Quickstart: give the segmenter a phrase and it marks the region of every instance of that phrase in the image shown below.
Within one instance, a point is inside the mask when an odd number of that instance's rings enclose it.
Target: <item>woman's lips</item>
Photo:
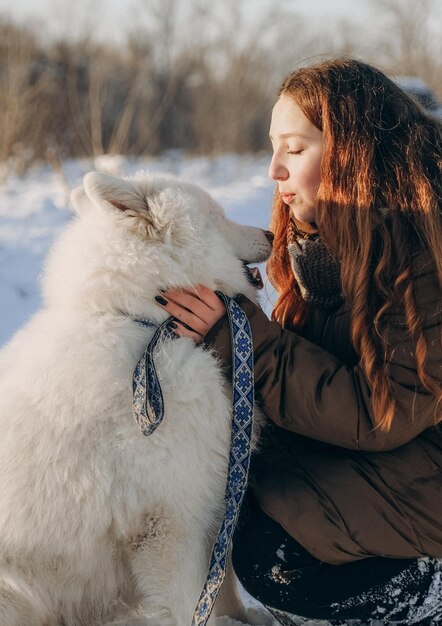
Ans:
[[[295,194],[281,193],[281,196],[285,204],[289,205],[293,200],[295,196]]]

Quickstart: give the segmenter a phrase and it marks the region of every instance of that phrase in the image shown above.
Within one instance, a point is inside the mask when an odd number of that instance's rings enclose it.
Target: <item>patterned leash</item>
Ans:
[[[207,578],[196,607],[192,621],[192,626],[206,626],[225,576],[228,556],[246,487],[250,463],[254,400],[253,347],[249,321],[241,307],[234,300],[219,292],[215,292],[225,302],[230,327],[232,350],[233,381],[231,439],[225,496],[226,508],[212,551]],[[164,415],[164,402],[153,359],[155,347],[160,339],[172,339],[177,337],[169,325],[171,320],[168,320],[158,328],[136,367],[133,378],[133,409],[135,419],[144,435],[151,435],[161,422]]]
[[[164,402],[160,383],[157,374],[154,361],[155,348],[160,340],[170,340],[178,337],[170,325],[172,319],[170,318],[159,326],[138,363],[134,371],[132,384],[133,394],[133,412],[135,419],[143,434],[147,437],[154,432],[164,418]],[[156,323],[149,320],[136,319],[137,322],[147,326],[156,326]]]

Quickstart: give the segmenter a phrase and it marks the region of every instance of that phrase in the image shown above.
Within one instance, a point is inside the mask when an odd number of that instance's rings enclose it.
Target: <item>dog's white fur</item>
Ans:
[[[160,288],[194,286],[201,283],[232,296],[240,292],[256,301],[256,294],[246,278],[240,258],[252,263],[267,258],[271,247],[261,229],[233,224],[209,195],[194,185],[166,178],[143,175],[125,180],[90,172],[71,197],[78,214],[53,247],[46,265],[43,281],[45,305],[0,353],[0,620],[1,626],[87,626],[132,617],[137,624],[190,626],[191,617],[206,576],[211,545],[222,515],[230,431],[230,392],[214,355],[185,337],[162,345],[156,357],[166,408],[165,420],[152,436],[144,437],[132,417],[132,372],[154,331],[132,320],[145,317],[162,323],[168,316],[153,300]],[[217,613],[247,619],[230,581],[225,584]]]

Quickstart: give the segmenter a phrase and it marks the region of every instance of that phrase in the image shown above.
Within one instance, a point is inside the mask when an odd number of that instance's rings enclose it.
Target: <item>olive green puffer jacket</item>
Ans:
[[[327,563],[338,564],[372,556],[407,558],[426,556],[442,557],[442,427],[434,427],[436,400],[419,384],[414,357],[414,343],[406,332],[403,312],[396,310],[388,315],[389,341],[388,368],[397,407],[392,427],[388,434],[374,427],[370,389],[350,340],[350,314],[345,303],[332,311],[311,307],[308,320],[300,335],[282,328],[278,323],[269,321],[261,309],[242,296],[238,299],[250,319],[254,343],[256,392],[258,400],[271,425],[264,433],[260,452],[255,455],[251,474],[251,487],[261,507],[314,556]],[[441,290],[432,265],[423,253],[415,258],[414,274],[417,305],[424,319],[424,330],[428,348],[427,371],[442,382],[441,316]],[[231,360],[229,331],[225,317],[215,325],[206,338],[206,342],[225,361],[227,371]]]

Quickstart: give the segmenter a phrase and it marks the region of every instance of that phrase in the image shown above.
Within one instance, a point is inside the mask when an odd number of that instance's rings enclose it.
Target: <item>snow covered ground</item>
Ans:
[[[84,174],[92,169],[98,169],[119,175],[130,175],[142,170],[172,174],[180,178],[199,184],[207,190],[221,203],[230,218],[241,223],[254,225],[266,228],[269,222],[273,184],[267,177],[268,157],[225,156],[213,159],[203,158],[183,158],[178,154],[170,154],[161,158],[149,160],[131,160],[120,157],[102,157],[94,161],[65,161],[61,172],[55,172],[47,166],[36,167],[23,177],[9,176],[0,188],[0,347],[5,344],[16,330],[23,325],[41,305],[39,280],[45,256],[54,239],[71,217],[69,198],[70,190],[79,185]],[[272,290],[268,285],[262,295],[262,302],[268,313],[271,309]]]

